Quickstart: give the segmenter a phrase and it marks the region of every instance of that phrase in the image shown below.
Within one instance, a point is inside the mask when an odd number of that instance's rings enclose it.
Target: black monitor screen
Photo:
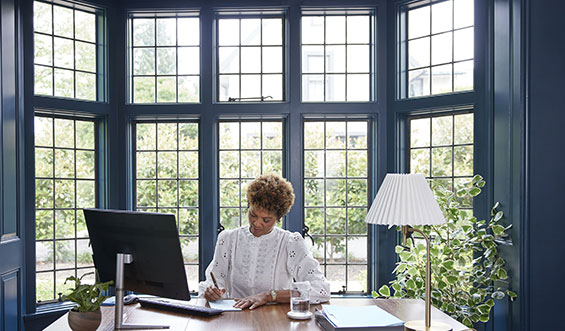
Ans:
[[[189,291],[183,261],[179,238],[174,215],[164,214],[111,210],[84,209],[84,213],[92,247],[94,263],[102,282],[115,280],[116,272],[116,257],[117,253],[132,254],[133,262],[124,266],[124,281],[125,289],[141,293],[182,300],[190,300]]]

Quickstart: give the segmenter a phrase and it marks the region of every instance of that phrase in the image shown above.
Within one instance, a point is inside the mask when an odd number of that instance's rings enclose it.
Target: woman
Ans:
[[[199,283],[199,294],[209,301],[215,301],[224,296],[235,298],[236,303],[233,307],[254,309],[269,302],[288,303],[290,299],[289,287],[293,280],[310,283],[310,302],[315,303],[329,301],[329,284],[319,269],[319,265],[307,248],[304,240],[299,233],[292,233],[275,226],[283,216],[288,213],[294,202],[294,195],[292,185],[284,179],[276,175],[260,175],[247,188],[248,213],[249,225],[231,230],[226,230],[220,233],[217,240],[214,257],[206,271],[206,281]],[[215,276],[218,287],[213,284],[211,273]]]

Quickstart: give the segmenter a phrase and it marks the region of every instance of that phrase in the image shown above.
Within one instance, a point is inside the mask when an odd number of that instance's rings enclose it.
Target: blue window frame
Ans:
[[[173,13],[129,13],[128,35],[129,83],[128,95],[130,103],[200,103],[200,21],[198,12],[175,12]]]
[[[105,101],[105,71],[106,65],[104,47],[105,34],[104,11],[93,7],[63,1],[56,4],[50,2],[34,1],[34,90],[36,95],[42,95],[96,101]]]

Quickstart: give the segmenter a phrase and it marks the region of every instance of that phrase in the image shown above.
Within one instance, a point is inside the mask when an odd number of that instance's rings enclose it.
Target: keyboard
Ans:
[[[222,313],[223,311],[219,309],[216,309],[203,306],[198,306],[181,302],[170,300],[158,298],[144,299],[146,298],[139,298],[139,302],[143,308],[152,308],[167,311],[182,313],[191,315],[204,316],[204,317],[217,315]]]

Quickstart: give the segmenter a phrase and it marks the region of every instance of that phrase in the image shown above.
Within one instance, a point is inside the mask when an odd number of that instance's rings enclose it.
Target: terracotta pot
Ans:
[[[98,310],[91,312],[83,312],[69,311],[68,320],[69,325],[72,330],[79,331],[95,331],[101,323],[101,312],[99,308]]]

